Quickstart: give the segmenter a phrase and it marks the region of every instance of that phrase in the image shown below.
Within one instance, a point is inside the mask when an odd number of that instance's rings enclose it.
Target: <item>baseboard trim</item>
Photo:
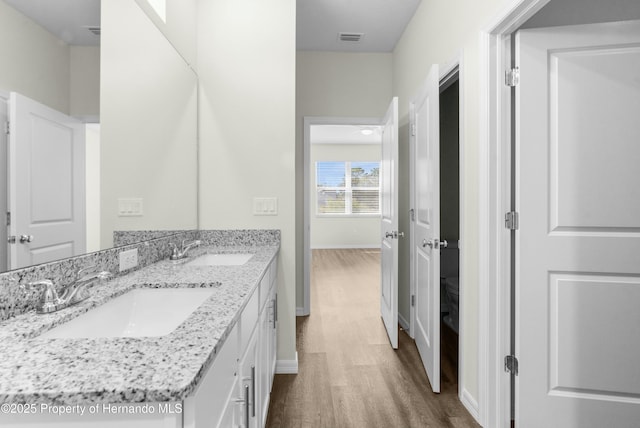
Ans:
[[[466,389],[462,389],[461,393],[459,398],[463,405],[471,415],[476,421],[476,422],[480,423],[479,406],[477,401]]]
[[[275,374],[298,374],[298,354],[296,351],[295,360],[277,360],[276,365]]]
[[[398,322],[402,329],[404,329],[409,335],[410,331],[410,326],[406,319],[399,313],[398,314]]]
[[[332,244],[328,245],[315,245],[311,246],[311,249],[369,249],[379,249],[381,248],[380,244]]]

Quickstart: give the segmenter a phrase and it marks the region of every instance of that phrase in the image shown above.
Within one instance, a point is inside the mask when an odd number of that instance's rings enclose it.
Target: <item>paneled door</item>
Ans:
[[[85,207],[85,157],[84,126],[81,122],[17,93],[10,93],[9,178],[9,210],[11,214],[10,235],[15,236],[15,243],[10,245],[10,268],[14,269],[30,265],[43,263],[84,253],[86,244]]]
[[[640,423],[640,67],[640,22],[626,22],[549,28],[520,31],[516,37],[516,63],[520,71],[520,81],[516,89],[516,204],[519,215],[519,229],[516,233],[516,356],[519,361],[519,373],[516,377],[516,425],[521,428],[536,427],[588,428],[605,427],[638,427]]]
[[[437,64],[432,66],[423,86],[410,104],[410,119],[412,154],[412,204],[413,208],[411,266],[415,297],[413,336],[433,390],[440,393],[440,219],[439,142],[439,69]]]
[[[399,155],[398,144],[398,98],[394,97],[382,122],[382,154],[380,170],[381,210],[381,230],[382,234],[381,255],[381,314],[391,345],[394,349],[398,349],[398,240],[402,235],[398,230],[398,159]]]

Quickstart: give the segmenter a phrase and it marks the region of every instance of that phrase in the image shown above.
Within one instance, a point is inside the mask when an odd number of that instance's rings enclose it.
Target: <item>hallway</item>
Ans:
[[[386,427],[400,428],[419,427],[478,427],[476,423],[459,401],[453,363],[448,365],[443,357],[442,394],[432,393],[413,340],[402,330],[399,336],[399,348],[396,352],[391,348],[380,316],[379,288],[380,266],[380,252],[373,250],[313,250],[311,316],[297,318],[297,344],[299,363],[299,375],[276,375],[273,387],[267,427],[364,427]]]

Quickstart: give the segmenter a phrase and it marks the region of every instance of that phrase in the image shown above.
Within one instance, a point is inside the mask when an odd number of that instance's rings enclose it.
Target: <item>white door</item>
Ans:
[[[8,134],[7,134],[9,118],[9,92],[0,91],[0,181],[0,213],[6,213],[8,210],[8,169]],[[9,256],[9,245],[7,242],[8,232],[8,228],[4,224],[0,229],[0,272],[7,271]]]
[[[410,121],[412,153],[412,205],[414,212],[411,241],[411,266],[415,297],[413,336],[433,390],[440,393],[440,237],[439,122],[439,68],[437,64],[432,66],[426,80],[418,94],[410,103]]]
[[[551,28],[521,31],[516,36],[516,62],[520,70],[520,82],[516,89],[516,181],[519,229],[516,235],[516,356],[519,360],[519,373],[516,377],[516,423],[518,427],[640,427],[640,76],[640,21]]]
[[[16,93],[10,93],[9,209],[11,213],[10,235],[16,236],[16,242],[10,246],[10,268],[14,269],[25,266],[43,263],[84,253],[86,244],[85,215],[85,164],[84,125],[79,121]]]
[[[398,146],[398,98],[394,97],[382,122],[382,156],[380,170],[381,207],[381,230],[382,234],[381,255],[381,315],[393,349],[398,349],[398,240],[400,236],[398,230],[398,159],[399,155]]]

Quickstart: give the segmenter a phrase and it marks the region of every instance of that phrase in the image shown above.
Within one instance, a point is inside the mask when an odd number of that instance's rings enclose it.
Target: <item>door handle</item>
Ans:
[[[446,248],[448,247],[448,242],[449,241],[445,240],[440,241],[440,240],[436,238],[432,240],[423,239],[422,243],[422,247],[430,247],[431,249]]]
[[[20,238],[20,243],[28,243],[32,242],[34,237],[31,235],[21,235]]]
[[[386,232],[385,234],[385,238],[397,239],[400,237],[404,237],[404,232],[393,231],[391,232]]]

